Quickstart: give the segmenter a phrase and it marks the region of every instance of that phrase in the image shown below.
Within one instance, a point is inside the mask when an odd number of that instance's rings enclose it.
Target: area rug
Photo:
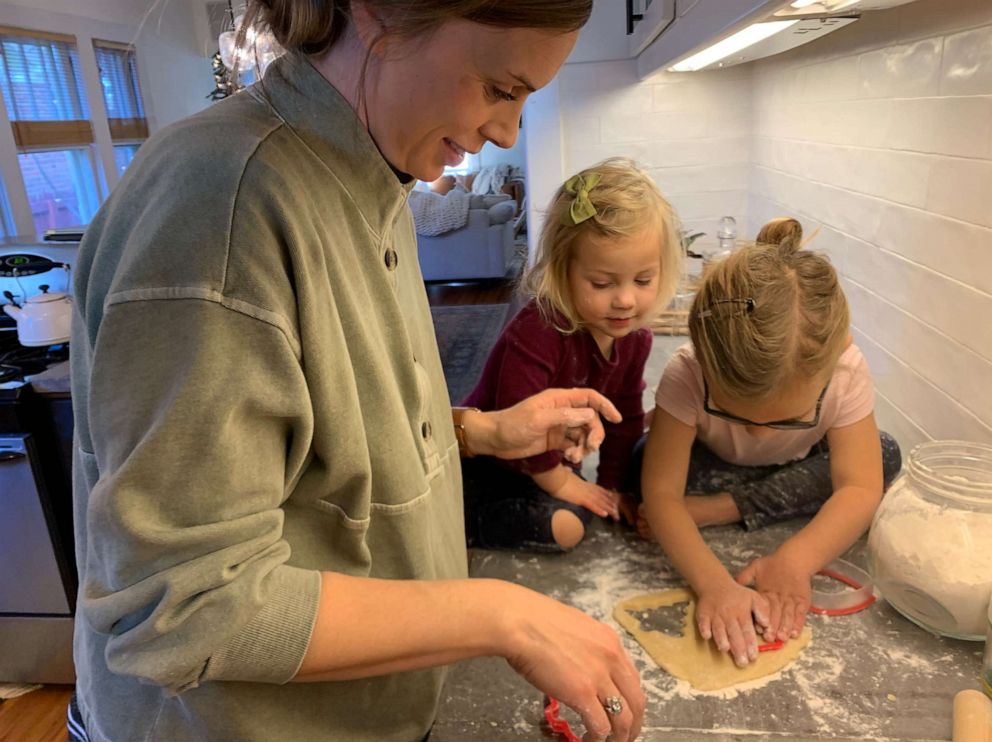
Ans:
[[[480,376],[489,352],[499,336],[504,324],[509,306],[505,303],[493,304],[457,306],[436,306],[431,308],[440,355],[451,401],[455,405],[459,404],[474,387]]]

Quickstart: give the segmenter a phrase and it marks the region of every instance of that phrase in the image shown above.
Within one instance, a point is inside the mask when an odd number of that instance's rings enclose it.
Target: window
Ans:
[[[17,232],[12,228],[13,220],[12,212],[5,188],[0,185],[0,237],[5,238],[12,236]]]
[[[99,207],[100,198],[95,186],[96,175],[91,154],[87,150],[74,148],[61,150],[48,150],[20,153],[18,157],[34,219],[36,230],[40,233],[47,229],[71,227],[88,223]]]
[[[94,48],[109,125],[118,175],[122,174],[135,155],[140,144],[148,135],[148,126],[139,84],[134,46],[94,39]]]
[[[127,167],[133,159],[140,145],[138,144],[126,144],[122,145],[114,145],[114,155],[117,173],[119,177],[122,176]]]
[[[75,38],[71,36],[4,27],[0,27],[0,88],[13,131],[22,176],[35,227],[38,232],[53,228],[86,224],[90,221],[100,203],[99,174],[93,154],[93,132],[83,84]]]

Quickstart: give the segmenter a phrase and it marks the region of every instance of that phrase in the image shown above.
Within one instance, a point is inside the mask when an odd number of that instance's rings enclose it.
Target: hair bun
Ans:
[[[770,220],[762,227],[757,236],[756,242],[760,244],[775,245],[780,248],[779,252],[784,256],[788,256],[798,252],[802,245],[803,230],[799,221],[791,217],[777,217]]]

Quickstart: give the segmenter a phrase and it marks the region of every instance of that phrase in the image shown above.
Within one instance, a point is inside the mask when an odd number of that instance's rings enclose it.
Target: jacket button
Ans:
[[[430,440],[432,433],[432,427],[430,421],[423,421],[421,431],[422,435],[425,440]]]
[[[398,255],[394,249],[389,249],[385,252],[384,261],[388,270],[392,271],[396,269],[398,262]]]

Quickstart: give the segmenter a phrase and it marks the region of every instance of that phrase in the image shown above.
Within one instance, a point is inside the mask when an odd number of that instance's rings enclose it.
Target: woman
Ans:
[[[636,672],[610,628],[518,585],[466,578],[458,450],[405,201],[414,178],[430,180],[487,141],[512,146],[525,97],[552,79],[589,14],[590,0],[352,0],[256,0],[247,15],[269,25],[288,53],[270,67],[262,83],[150,139],[88,231],[78,259],[72,362],[76,424],[75,508],[80,587],[75,650],[78,702],[69,729],[92,740],[421,740],[430,732],[447,663],[482,655],[504,656],[530,683],[577,709],[592,735],[625,741],[637,737],[644,703]],[[463,412],[456,420],[464,452],[520,457],[555,445],[578,455],[603,437],[592,407],[614,417],[617,412],[592,392],[548,392],[502,413]]]

